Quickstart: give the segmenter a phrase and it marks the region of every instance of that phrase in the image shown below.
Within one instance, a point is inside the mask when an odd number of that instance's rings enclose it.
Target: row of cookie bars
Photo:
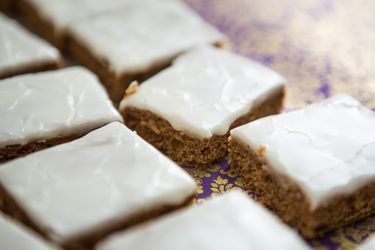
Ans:
[[[227,140],[229,129],[261,117],[278,112],[281,106],[283,95],[283,78],[271,71],[250,61],[210,48],[202,47],[185,54],[176,60],[173,65],[145,83],[135,93],[124,100],[121,109],[127,125],[136,130],[144,137],[168,155],[179,161],[204,165],[222,157],[227,151]],[[302,185],[295,176],[286,176],[287,180],[280,181],[282,174],[274,170],[276,163],[270,163],[273,159],[261,159],[269,149],[261,143],[258,148],[250,150],[246,153],[249,159],[242,165],[238,162],[242,159],[233,154],[232,166],[238,169],[242,176],[248,176],[249,189],[254,190],[263,195],[259,200],[276,212],[286,221],[300,230],[304,235],[309,237],[364,216],[372,212],[373,206],[368,196],[369,190],[362,192],[358,191],[366,182],[362,181],[352,189],[344,189],[343,193],[336,191],[344,186],[331,181],[332,186],[324,190],[308,190],[315,185],[320,186],[322,179],[317,178],[312,174],[327,175],[324,165],[311,174],[317,181],[308,182],[302,175]],[[104,31],[101,25],[114,22],[111,16],[104,15],[95,22],[100,32]],[[287,169],[291,165],[294,170],[286,173],[306,171],[305,167],[295,172],[295,166],[288,161],[281,167]],[[347,179],[347,183],[356,183],[364,176],[360,174]],[[127,6],[133,8],[135,15],[134,20],[144,16],[143,12],[137,16],[137,8],[135,4]],[[325,196],[318,192],[329,193],[330,197],[316,203],[316,197]],[[82,30],[93,28],[90,22],[82,23]],[[261,172],[254,166],[267,166],[268,172]],[[181,79],[185,78],[178,84],[178,88],[173,88],[171,82]],[[346,169],[341,174],[342,179],[337,178],[339,183],[350,170]],[[219,84],[221,80],[223,84],[218,89],[206,84]],[[364,150],[371,150],[371,141],[364,145]],[[363,160],[362,147],[358,151],[358,159]],[[120,89],[114,88],[116,93],[122,93],[126,83]],[[266,191],[271,187],[276,189],[281,193]],[[333,216],[335,208],[340,210],[339,216]],[[332,149],[333,158],[342,161]],[[111,55],[110,51],[104,51],[105,56]],[[357,200],[358,205],[353,206],[353,199]],[[332,202],[332,197],[337,198],[338,202]],[[82,46],[73,46],[80,49],[75,52],[81,51]],[[85,54],[83,58],[93,58]],[[296,194],[290,198],[286,194]],[[269,186],[264,187],[266,182],[270,182]],[[295,207],[291,213],[289,207]],[[351,195],[357,190],[358,195]],[[234,146],[232,152],[239,148]],[[275,201],[283,199],[284,203]],[[96,37],[92,41],[100,41]],[[228,79],[233,83],[228,84]],[[196,74],[196,78],[190,77]],[[301,211],[296,215],[295,211]],[[308,159],[308,155],[303,155]],[[308,186],[306,190],[304,184]]]
[[[32,233],[11,221],[0,226],[4,237],[1,243],[3,247],[13,249],[32,246],[38,249],[53,249],[60,247],[71,249],[90,249],[100,240],[115,231],[127,228],[186,205],[190,202],[194,194],[195,186],[193,179],[171,161],[166,158],[120,123],[122,119],[108,98],[95,75],[82,67],[72,67],[64,69],[35,74],[28,74],[0,80],[2,130],[1,147],[1,160],[6,163],[0,167],[0,189],[1,209],[56,244],[58,247],[45,243]],[[173,224],[182,222],[182,229],[191,237],[187,239],[181,231],[176,231],[176,240],[171,246],[175,249],[184,238],[187,249],[198,244],[206,248],[213,246],[212,242],[216,234],[204,241],[194,239],[202,220],[207,220],[207,227],[200,229],[206,232],[211,230],[224,235],[232,235],[214,243],[217,249],[225,249],[234,243],[243,249],[276,246],[281,246],[285,249],[302,249],[306,247],[302,240],[290,229],[283,225],[264,210],[254,204],[243,194],[234,193],[219,198],[198,209],[187,210],[171,214],[164,219],[171,222],[172,226],[161,226],[168,232],[174,232],[176,228]],[[248,63],[247,69],[259,70],[274,74],[276,78],[283,79],[278,75],[251,61],[208,47],[202,47],[185,54],[181,58],[196,54],[201,56],[193,56],[193,61],[205,59],[213,62],[221,53],[229,60],[232,56],[236,67],[244,62]],[[124,248],[123,244],[135,244],[139,248],[149,248],[141,238],[130,243],[123,243],[122,237],[127,237],[129,230],[114,236],[99,244],[98,249]],[[280,237],[272,243],[254,240],[267,235],[269,230],[254,230],[254,224],[248,223],[256,218],[260,218],[260,224],[273,227],[274,234]],[[162,230],[158,230],[153,243],[148,242],[157,247],[163,248],[167,242],[159,241]],[[249,233],[245,235],[229,233],[233,230]],[[65,142],[67,143],[35,153],[31,153]],[[228,216],[228,220],[216,221],[216,217]],[[157,229],[164,220],[152,222]],[[190,71],[202,67],[197,64],[195,69],[185,68]],[[259,91],[267,95],[268,89]],[[239,79],[246,80],[241,72]],[[279,103],[274,112],[281,108]]]
[[[230,156],[230,169],[243,178],[246,190],[256,193],[256,199],[277,214],[288,224],[298,229],[303,236],[312,238],[351,222],[375,213],[375,198],[371,195],[374,191],[375,159],[375,135],[372,131],[375,125],[375,113],[361,105],[358,101],[347,95],[336,96],[298,111],[272,116],[280,110],[284,94],[284,79],[276,73],[245,58],[210,47],[200,47],[178,57],[171,66],[138,86],[132,86],[131,94],[123,99],[120,105],[120,111],[123,115],[125,124],[168,156],[179,162],[204,166],[225,156],[229,148]]]
[[[222,147],[219,158],[226,154],[228,131],[233,122],[243,117],[254,117],[252,108],[258,99],[267,101],[260,106],[264,110],[268,102],[275,100],[273,93],[277,93],[280,97],[271,112],[276,113],[280,108],[283,92],[283,78],[269,70],[244,58],[210,47],[202,47],[193,50],[179,57],[172,66],[144,83],[132,94],[124,99],[121,109],[124,113],[125,123],[136,130],[139,134],[159,148],[168,155],[170,154],[152,140],[154,135],[150,137],[141,130],[145,128],[156,134],[161,143],[174,142],[171,146],[179,150],[170,152],[182,152],[184,156],[189,155],[189,159],[195,159],[195,163],[199,162],[200,157],[206,157],[209,153]],[[338,175],[347,175],[354,163],[345,165],[348,169],[340,168],[342,172],[336,173],[335,179],[327,180],[327,190],[320,190],[321,196],[330,195],[327,199],[319,200],[320,204],[309,197],[320,193],[310,194],[295,184],[317,186],[322,189],[321,179],[315,177],[315,181],[308,182],[308,178],[304,178],[303,173],[321,176],[324,180],[325,168],[332,171],[332,166],[326,167],[319,162],[320,168],[316,168],[316,172],[312,171],[313,167],[308,167],[309,171],[304,170],[305,164],[298,165],[301,169],[290,171],[289,175],[290,187],[285,187],[278,182],[270,182],[266,172],[257,173],[255,166],[259,166],[253,152],[264,154],[268,149],[263,145],[247,153],[248,160],[244,160],[238,155],[238,151],[243,153],[243,149],[238,149],[238,143],[233,139],[232,148],[232,168],[236,169],[245,178],[250,190],[255,190],[261,202],[275,211],[288,223],[299,229],[303,235],[310,237],[365,216],[373,212],[370,198],[362,199],[371,191],[367,188],[363,191],[357,191],[363,185],[362,181],[352,190],[343,189]],[[357,112],[361,109],[359,119],[363,113],[369,115],[358,122],[364,128],[359,132],[368,131],[367,126],[373,126],[373,113],[362,107],[350,98],[343,96],[327,101],[340,104],[337,109],[325,114],[326,107],[318,109],[316,114],[328,118],[336,116],[336,120],[341,119],[338,124],[344,124],[344,120],[352,121],[352,113],[346,113],[346,109],[350,108]],[[201,150],[196,155],[176,146],[182,146],[188,149],[196,149],[197,147],[190,143],[194,139],[201,143],[201,136],[214,137],[218,131],[223,135],[222,144],[217,144],[208,150]],[[28,75],[7,79],[2,82],[11,82],[9,86],[18,88],[14,82],[21,80],[21,86],[25,88],[26,78],[38,78],[30,83],[40,82],[40,76],[52,75],[60,73],[62,81],[69,79],[69,71],[87,71],[77,68],[68,69],[36,75]],[[353,136],[360,141],[365,136],[360,134],[357,138],[355,132],[350,132],[347,141],[343,135],[339,134],[339,139],[343,140],[348,148]],[[177,134],[183,135],[172,140],[164,139],[168,134],[164,129],[165,124]],[[16,104],[10,103],[8,110],[28,110],[21,106],[23,101],[21,97]],[[26,96],[30,98],[27,104],[36,99],[43,101],[42,97],[50,97],[45,93],[39,93],[39,99],[31,94]],[[220,77],[216,78],[220,73],[232,80],[224,84],[217,84]],[[346,184],[355,183],[357,179],[362,177],[360,171],[358,176],[354,175],[348,179]],[[181,114],[188,118],[202,123],[195,127],[187,120],[181,119]],[[304,114],[301,119],[307,128],[313,124]],[[256,91],[257,79],[261,79],[265,82],[260,90]],[[128,118],[139,112],[148,113],[138,116],[143,119]],[[14,145],[25,143],[24,139],[20,133],[22,141],[9,141]],[[323,134],[333,134],[333,130],[345,131],[336,126],[329,133],[323,130]],[[173,93],[172,81],[178,85],[177,92]],[[371,141],[363,141],[363,145],[371,145],[372,137],[366,136]],[[221,97],[223,92],[234,94],[232,100],[229,95],[224,95],[225,99]],[[25,118],[14,113],[9,116],[19,119]],[[328,129],[327,125],[321,124],[316,129]],[[181,161],[191,162],[181,158],[171,155],[171,157]],[[332,146],[333,154],[337,149],[340,153],[340,147]],[[344,190],[348,196],[342,197],[338,196]],[[353,206],[353,199],[359,199],[358,204]],[[272,187],[280,193],[267,191]],[[302,184],[298,182],[298,175],[303,179]],[[252,120],[241,119],[243,124]],[[247,79],[248,89],[242,81]],[[188,136],[193,139],[185,140],[183,136]],[[232,106],[231,112],[222,112],[228,109]],[[21,88],[16,96],[25,91]],[[308,136],[308,132],[299,132],[303,135]],[[241,94],[249,99],[241,99]],[[294,172],[299,173],[297,176],[292,176]],[[235,86],[241,83],[241,89]],[[165,115],[156,109],[165,111]],[[253,131],[250,135],[260,133]],[[258,93],[255,97],[249,94]],[[71,79],[79,79],[76,75]],[[209,92],[212,99],[207,98]],[[336,125],[332,121],[327,124]],[[353,154],[361,159],[361,155]],[[285,149],[291,149],[289,144]],[[292,159],[299,160],[293,155]],[[263,125],[259,128],[268,128]],[[219,120],[216,124],[211,122]],[[198,80],[203,80],[205,85]],[[54,95],[53,100],[58,100]],[[353,150],[357,149],[352,144]],[[183,79],[180,83],[177,79]],[[202,93],[201,97],[196,93]],[[48,132],[47,128],[42,132]],[[286,194],[292,194],[289,198]],[[306,152],[312,151],[307,148]],[[292,139],[289,134],[287,138]],[[197,75],[191,74],[194,71]],[[59,82],[55,81],[58,87]],[[76,86],[74,82],[69,82]],[[215,96],[216,92],[220,96]],[[168,110],[169,106],[173,110]],[[212,111],[220,110],[216,113]],[[69,118],[72,114],[67,114]],[[35,134],[35,129],[31,134]],[[202,90],[203,85],[206,89]],[[73,95],[72,100],[76,99]],[[79,99],[84,100],[81,96]]]
[[[373,210],[371,196],[371,178],[363,178],[371,174],[371,152],[374,139],[368,132],[374,124],[374,113],[363,107],[353,98],[342,95],[311,106],[304,110],[267,118],[261,119],[233,130],[230,142],[231,168],[244,177],[249,189],[255,191],[259,201],[280,215],[286,222],[295,227],[306,237],[312,237],[331,229],[371,214]],[[127,124],[147,140],[159,147],[148,134],[141,131],[145,127],[157,135],[162,143],[174,142],[165,138],[168,134],[164,129],[165,124],[176,132],[202,142],[201,136],[214,137],[218,130],[223,135],[223,153],[227,151],[229,128],[233,121],[243,116],[244,109],[246,116],[252,117],[254,99],[273,100],[273,89],[282,96],[282,77],[267,69],[244,58],[210,47],[202,47],[193,50],[179,57],[172,66],[144,83],[139,88],[132,86],[134,92],[125,98],[121,106]],[[250,90],[255,92],[257,84],[249,80],[256,79],[258,73],[264,71],[259,78],[265,80],[269,77],[274,81],[266,81],[258,95],[247,100],[238,98],[242,95],[249,97],[243,82],[240,88],[236,87],[242,74],[249,74],[251,68],[255,69],[247,78]],[[60,71],[15,77],[2,82],[21,80],[25,87],[25,79],[60,73],[65,80],[69,78],[67,72],[76,70],[88,72],[78,68],[68,68]],[[182,137],[178,144],[170,145],[178,152],[184,152],[178,145],[186,144],[185,148],[196,148]],[[231,80],[220,86],[216,78],[219,72]],[[210,150],[203,150],[197,154],[190,154],[190,159],[196,159],[209,154]],[[180,117],[185,114],[190,119],[203,122],[194,127],[190,121]],[[128,118],[139,112],[148,113],[140,119]],[[196,76],[206,82],[204,93]],[[234,98],[230,99],[230,95],[221,96],[224,91],[233,94]],[[170,81],[178,85],[174,94]],[[12,108],[7,110],[17,111],[18,106],[11,103]],[[232,107],[231,112],[222,112],[227,107]],[[279,101],[273,113],[277,112],[280,107]],[[17,84],[11,82],[10,86],[17,88]],[[9,115],[19,119],[23,116]],[[31,101],[37,98],[28,95]],[[260,140],[253,145],[251,140]],[[166,113],[158,113],[158,108]],[[208,76],[215,77],[213,82]],[[22,104],[21,98],[16,104]],[[347,128],[354,128],[348,133]],[[218,144],[211,149],[218,149]],[[40,97],[49,96],[44,93]],[[212,125],[219,118],[219,122]],[[210,131],[212,127],[218,129]],[[262,135],[266,138],[264,143]]]
[[[224,46],[226,37],[215,28],[205,22],[181,1],[167,0],[154,1],[150,0],[110,0],[94,2],[87,0],[76,1],[72,0],[59,1],[41,0],[18,0],[13,3],[15,11],[20,20],[29,28],[65,52],[77,62],[88,68],[97,74],[106,87],[109,94],[114,103],[118,105],[124,94],[124,90],[133,80],[142,81],[148,78],[170,64],[177,55],[195,46],[206,44],[214,44],[218,46]],[[185,34],[181,40],[181,30]]]

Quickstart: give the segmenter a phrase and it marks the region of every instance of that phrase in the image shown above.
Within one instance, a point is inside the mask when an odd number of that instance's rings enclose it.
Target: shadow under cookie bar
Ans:
[[[297,229],[305,238],[313,238],[321,235],[329,231],[368,216],[375,212],[375,198],[372,196],[375,191],[375,183],[373,182],[362,187],[352,194],[337,196],[328,200],[326,203],[312,210],[308,199],[298,186],[286,177],[276,176],[265,169],[270,169],[262,157],[263,149],[259,148],[256,152],[246,145],[231,137],[229,142],[230,170],[242,177],[246,189],[256,194],[256,200],[277,214],[284,222]]]
[[[172,159],[180,163],[193,164],[204,167],[213,162],[224,157],[227,153],[229,132],[223,135],[214,135],[210,138],[198,138],[190,135],[185,132],[174,129],[168,121],[157,115],[149,111],[131,107],[127,107],[120,111],[124,119],[124,123],[131,129],[162,152]],[[260,118],[270,115],[279,113],[283,105],[284,95],[284,88],[279,88],[275,93],[271,94],[263,101],[254,105],[246,115],[240,117],[231,124],[230,129],[234,128]]]
[[[95,229],[88,233],[68,240],[60,244],[66,249],[71,250],[88,250],[93,248],[97,242],[114,232],[126,229],[130,227],[166,214],[172,211],[187,207],[192,204],[194,196],[191,196],[179,205],[166,205],[147,210],[140,211],[129,218],[120,218],[115,222],[111,223],[106,226]],[[33,222],[27,214],[27,212],[22,209],[1,184],[0,185],[0,209],[6,214],[36,231],[45,238],[51,240],[48,236],[50,232],[39,227]]]

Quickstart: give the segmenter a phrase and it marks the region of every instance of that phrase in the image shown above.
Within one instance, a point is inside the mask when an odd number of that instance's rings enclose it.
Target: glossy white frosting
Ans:
[[[196,187],[194,181],[185,171],[163,155],[121,123],[114,122],[92,132],[78,140],[35,153],[23,158],[2,165],[0,169],[0,181],[5,188],[15,199],[37,225],[50,231],[50,237],[60,242],[91,231],[125,218],[131,217],[135,214],[167,205],[179,205],[192,196]]]
[[[163,218],[139,226],[124,232],[117,233],[107,239],[98,245],[97,250],[112,250],[135,249],[139,250],[160,249],[180,249],[178,250],[205,249],[226,250],[230,249],[237,250],[254,250],[267,249],[290,250],[303,250],[308,248],[296,232],[286,226],[268,211],[248,198],[245,193],[238,191],[231,191],[208,201],[196,208],[192,208],[167,215]]]
[[[375,236],[370,236],[368,239],[357,248],[355,249],[358,250],[374,250],[375,248]]]
[[[39,38],[30,33],[22,27],[15,21],[14,21],[0,13],[0,74],[6,72],[25,67],[35,66],[35,64],[52,63],[56,62],[60,57],[58,50]]]
[[[199,137],[210,137],[214,135],[222,135],[227,133],[230,126],[236,119],[247,113],[255,103],[263,100],[284,86],[285,79],[275,72],[247,58],[208,46],[203,46],[192,50],[180,56],[174,61],[172,66],[163,71],[141,84],[136,92],[123,100],[120,105],[120,110],[130,106],[151,111],[168,121],[176,130],[183,131]]]
[[[147,71],[156,64],[167,62],[180,53],[185,51],[194,46],[222,41],[225,37],[218,30],[204,21],[181,1],[167,1],[144,0],[140,1],[130,1],[117,10],[101,14],[75,23],[69,27],[74,36],[98,58],[106,60],[109,64],[110,69],[118,74],[125,73],[138,73]]]
[[[0,249],[7,250],[24,250],[28,249],[33,250],[56,250],[58,249],[46,242],[38,235],[22,225],[21,225],[4,215],[0,213]]]
[[[116,9],[125,3],[133,0],[26,0],[34,7],[41,16],[53,24],[57,31],[60,31],[67,28],[70,24],[74,25],[75,22],[82,19],[115,9]]]
[[[374,180],[375,174],[375,135],[374,131],[375,125],[375,113],[361,105],[358,101],[350,96],[342,94],[309,106],[304,109],[261,119],[231,130],[231,136],[249,146],[254,150],[262,146],[265,150],[264,155],[270,169],[265,169],[274,174],[286,177],[298,184],[309,200],[312,210],[320,206],[324,206],[329,198],[354,192],[367,183]]]
[[[94,74],[82,67],[71,67],[64,69],[34,74],[28,74],[0,80],[0,146],[15,144],[24,144],[32,141],[48,139],[61,136],[84,133],[113,121],[121,121],[122,119],[117,111],[113,106],[105,91]]]

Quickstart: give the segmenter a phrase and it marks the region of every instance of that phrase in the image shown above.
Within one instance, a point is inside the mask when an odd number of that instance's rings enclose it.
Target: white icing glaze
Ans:
[[[51,22],[52,22],[57,31],[60,31],[66,28],[70,24],[74,25],[74,22],[83,19],[105,12],[113,10],[118,8],[125,3],[133,0],[67,0],[25,0],[32,4],[32,5],[42,17]]]
[[[48,139],[61,136],[84,133],[113,121],[121,121],[122,119],[117,111],[113,106],[104,89],[98,81],[96,76],[84,68],[80,67],[69,68],[35,74],[29,74],[5,79],[0,81],[0,146],[15,144],[24,144],[32,141]]]
[[[275,72],[249,59],[211,47],[205,46],[190,51],[178,57],[170,67],[141,84],[136,92],[123,100],[120,105],[120,111],[128,106],[148,110],[167,120],[175,129],[200,137],[210,137],[214,134],[219,135],[226,134],[230,126],[235,120],[248,112],[255,103],[263,100],[276,91],[283,87],[284,78]]]
[[[168,205],[179,205],[194,193],[195,187],[195,182],[186,172],[147,143],[121,123],[114,122],[92,132],[78,140],[35,153],[23,158],[2,165],[0,169],[0,180],[2,184],[15,199],[37,225],[50,231],[50,237],[60,242],[112,223],[117,222],[121,218],[127,218],[141,211],[153,209]]]
[[[319,103],[311,105],[304,109],[279,115],[267,117],[231,130],[231,136],[255,150],[261,146],[265,146],[265,158],[269,164],[268,171],[285,176],[299,185],[310,201],[311,209],[315,209],[320,206],[324,206],[329,198],[344,194],[351,194],[367,183],[374,180],[375,174],[375,135],[373,131],[375,126],[375,113],[364,107],[355,99],[347,95],[338,95]]]
[[[53,63],[60,59],[60,52],[46,42],[30,33],[14,21],[8,18],[0,13],[0,73],[7,72],[15,69],[32,66],[36,64],[49,63]]]
[[[9,250],[23,250],[27,249],[38,250],[56,250],[58,249],[43,240],[40,237],[30,230],[22,225],[21,225],[9,218],[2,214],[0,214],[0,249]]]
[[[308,248],[296,232],[289,228],[281,222],[268,211],[248,198],[243,192],[237,191],[231,191],[208,201],[199,207],[185,210],[180,212],[172,213],[160,219],[134,228],[127,231],[118,233],[110,237],[98,245],[97,250],[112,250],[135,249],[139,250],[160,249],[177,249],[181,250],[202,249],[229,250],[227,249],[240,250],[279,249],[280,250],[303,250]]]
[[[369,239],[365,239],[367,240],[359,246],[356,250],[374,250],[375,248],[375,238],[374,236],[370,236],[372,237],[369,237]]]
[[[224,40],[224,36],[213,27],[205,22],[182,2],[178,1],[157,1],[153,0],[149,1],[144,0],[142,1],[130,1],[119,9],[77,22],[69,27],[75,37],[85,45],[99,59],[103,58],[109,63],[109,67],[117,74],[125,73],[137,73],[146,71],[158,63],[168,62],[178,54],[189,49],[194,46],[213,43]]]

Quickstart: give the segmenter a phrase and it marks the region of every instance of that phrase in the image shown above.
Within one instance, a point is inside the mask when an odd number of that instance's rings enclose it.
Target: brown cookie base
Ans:
[[[30,30],[51,43],[58,48],[63,50],[65,42],[64,41],[64,32],[56,30],[51,20],[47,20],[43,15],[39,13],[38,9],[29,1],[25,0],[16,0],[15,5],[16,11],[21,22],[24,25]]]
[[[84,131],[80,131],[80,133],[74,133],[70,135],[66,136],[57,137],[49,139],[33,141],[23,145],[19,144],[13,145],[8,145],[0,149],[0,164],[16,158],[25,156],[31,153],[35,152],[51,147],[64,143],[66,143],[80,138],[84,136],[90,132],[100,128],[101,127],[107,125],[108,123],[103,124],[99,124],[98,126],[89,128]]]
[[[371,183],[361,188],[351,195],[336,197],[330,200],[324,205],[312,211],[308,200],[300,188],[294,183],[286,177],[280,176],[274,176],[265,170],[267,164],[262,157],[262,149],[255,152],[251,149],[234,138],[231,138],[229,143],[230,165],[230,170],[242,177],[246,189],[255,193],[258,201],[275,213],[285,222],[299,231],[301,235],[307,238],[313,238],[321,235],[328,231],[335,229],[347,224],[368,216],[375,212],[375,199],[372,194],[375,192],[375,183]]]
[[[17,75],[31,73],[35,73],[45,71],[58,69],[64,66],[63,65],[62,59],[58,59],[60,60],[53,62],[43,63],[20,67],[10,70],[0,73],[0,79],[2,79],[10,77]]]
[[[0,148],[0,164],[15,159],[19,157],[23,157],[34,152],[35,152],[54,146],[64,143],[72,141],[81,137],[85,135],[86,133],[82,134],[79,134],[71,135],[63,137],[58,137],[45,140],[36,141],[28,143],[24,145],[17,144],[15,145],[9,145],[2,148]]]
[[[128,107],[120,111],[124,118],[124,122],[130,129],[134,130],[143,138],[169,157],[174,160],[181,163],[192,164],[205,167],[215,161],[224,157],[227,153],[228,141],[228,133],[224,135],[215,135],[210,138],[197,138],[184,132],[175,130],[169,122],[155,114],[148,111],[130,107]],[[282,107],[284,96],[284,89],[281,88],[266,100],[255,106],[245,115],[237,119],[230,127],[233,128],[265,116],[278,113]]]
[[[130,227],[166,214],[169,212],[186,207],[192,204],[193,195],[185,200],[182,204],[174,205],[166,205],[159,207],[155,207],[149,210],[139,211],[129,218],[130,217],[119,218],[114,222],[102,227],[93,229],[92,231],[84,235],[81,235],[63,242],[56,242],[68,250],[84,250],[93,249],[96,243],[112,233],[117,231],[124,230]],[[33,229],[47,239],[53,241],[53,239],[49,238],[49,233],[48,229],[42,228],[37,225],[37,223],[33,222],[27,214],[11,196],[0,183],[0,209],[5,213],[22,223]]]
[[[14,1],[18,1],[16,0],[0,0],[0,11],[10,16],[12,16],[14,13]]]

